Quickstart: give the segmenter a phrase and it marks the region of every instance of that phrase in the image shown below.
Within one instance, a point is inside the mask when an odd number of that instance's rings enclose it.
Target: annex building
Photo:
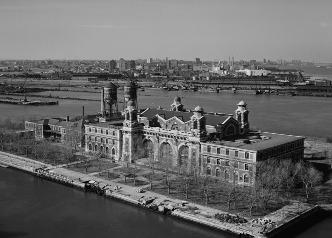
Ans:
[[[269,158],[294,159],[303,158],[304,144],[304,137],[265,132],[256,132],[250,131],[249,122],[249,113],[246,103],[242,101],[238,103],[234,114],[218,113],[206,113],[202,107],[198,106],[192,110],[186,110],[179,97],[175,98],[169,109],[155,108],[147,108],[140,111],[137,107],[137,87],[135,83],[129,81],[124,88],[124,109],[119,112],[117,102],[117,88],[112,82],[102,89],[101,96],[101,111],[98,115],[81,117],[75,119],[62,121],[26,121],[26,130],[34,130],[36,137],[40,138],[57,135],[62,141],[67,142],[67,138],[75,138],[84,148],[86,152],[101,153],[115,161],[132,163],[138,161],[157,162],[163,166],[167,166],[175,168],[181,168],[185,171],[195,171],[202,174],[242,184],[249,184],[253,182],[256,169],[256,163]]]

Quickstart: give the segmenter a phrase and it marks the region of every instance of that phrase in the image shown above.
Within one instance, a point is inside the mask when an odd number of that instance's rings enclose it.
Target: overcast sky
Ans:
[[[126,59],[151,58],[160,58],[193,59],[197,56],[203,60],[224,60],[233,55],[236,60],[261,59],[299,59],[304,61],[327,62],[332,62],[332,0],[118,0],[0,0],[0,59],[117,59],[121,57]]]

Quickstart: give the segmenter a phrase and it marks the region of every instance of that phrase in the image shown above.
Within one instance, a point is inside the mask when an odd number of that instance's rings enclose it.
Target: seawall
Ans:
[[[94,176],[80,173],[63,168],[56,167],[37,161],[3,152],[0,152],[0,164],[28,172],[36,176],[44,178],[69,186],[88,191],[95,192],[106,197],[115,199],[137,206],[187,221],[217,230],[234,234],[240,237],[275,237],[296,224],[307,218],[322,211],[317,207],[304,204],[293,204],[285,207],[263,218],[255,219],[251,221],[245,217],[240,217],[223,211],[200,205],[172,198],[149,191],[143,193],[139,193],[136,188],[110,181]],[[246,222],[226,222],[216,218],[216,214],[228,217],[233,221],[240,218]]]

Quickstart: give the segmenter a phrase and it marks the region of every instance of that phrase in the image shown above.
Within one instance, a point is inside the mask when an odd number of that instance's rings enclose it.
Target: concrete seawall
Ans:
[[[320,207],[304,204],[298,205],[298,204],[287,206],[275,212],[270,214],[265,219],[257,219],[250,221],[249,218],[241,217],[247,222],[241,223],[231,223],[218,220],[215,215],[220,214],[232,217],[236,216],[220,210],[171,198],[160,194],[149,191],[142,193],[137,193],[137,188],[102,179],[95,176],[80,173],[63,168],[57,168],[41,162],[3,152],[0,152],[0,164],[28,172],[34,175],[66,185],[84,190],[92,191],[104,196],[122,201],[137,206],[187,221],[217,230],[234,234],[240,237],[274,237],[288,229],[292,226],[313,215],[321,211]],[[87,185],[92,185],[96,190],[87,189]],[[268,224],[264,221],[269,220]]]

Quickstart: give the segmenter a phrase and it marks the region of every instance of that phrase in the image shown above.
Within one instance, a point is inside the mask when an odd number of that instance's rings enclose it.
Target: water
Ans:
[[[106,199],[95,194],[88,193],[38,178],[28,174],[10,169],[5,169],[0,167],[0,238],[13,237],[31,237],[35,238],[76,237],[112,237],[116,238],[137,237],[154,238],[185,237],[198,238],[205,237],[220,238],[235,237],[228,234],[222,233],[155,213],[110,199]]]
[[[266,131],[288,134],[321,137],[328,137],[332,135],[332,98],[306,97],[276,96],[278,95],[254,95],[223,93],[202,93],[198,92],[166,91],[147,89],[146,91],[138,93],[138,104],[139,108],[145,108],[149,107],[154,108],[160,106],[168,109],[173,101],[174,97],[178,95],[182,98],[182,102],[187,109],[193,109],[198,105],[202,106],[206,111],[233,113],[237,106],[236,105],[239,101],[244,100],[248,103],[250,126]],[[101,110],[99,101],[86,101],[60,100],[59,106],[26,106],[6,104],[0,104],[0,119],[9,118],[13,118],[17,120],[28,119],[35,119],[49,117],[63,117],[67,115],[71,117],[82,114],[82,106],[85,106],[85,114],[94,114]],[[50,93],[55,96],[83,98],[96,99],[100,99],[100,94],[96,93],[76,92],[42,92],[38,94],[49,95]],[[119,105],[119,109],[123,109],[123,92],[119,91],[118,97]]]
[[[36,178],[30,175],[14,170],[0,168],[0,237],[107,237],[215,237],[227,237],[216,232],[128,205],[74,189]],[[175,96],[180,95],[183,103],[187,109],[192,109],[199,104],[207,111],[211,111],[232,113],[236,108],[236,104],[243,99],[249,104],[251,126],[273,132],[301,135],[324,137],[332,135],[332,98],[274,96],[270,95],[248,95],[220,93],[167,92],[155,90],[148,90],[139,93],[138,103],[140,108],[161,106],[168,109]],[[86,114],[96,113],[100,108],[100,103],[95,101],[82,101],[60,100],[60,104],[56,106],[42,106],[38,107],[0,104],[0,119],[11,118],[16,120],[68,115],[72,117],[82,113],[82,105],[84,105]],[[332,217],[324,219],[297,237],[306,238],[319,234],[319,237],[330,237],[332,233],[331,223]],[[68,92],[50,92],[55,95],[99,99],[100,95],[96,93]],[[122,95],[120,90],[118,98],[122,101]],[[41,93],[49,96],[49,91]],[[120,110],[123,104],[119,103]]]

